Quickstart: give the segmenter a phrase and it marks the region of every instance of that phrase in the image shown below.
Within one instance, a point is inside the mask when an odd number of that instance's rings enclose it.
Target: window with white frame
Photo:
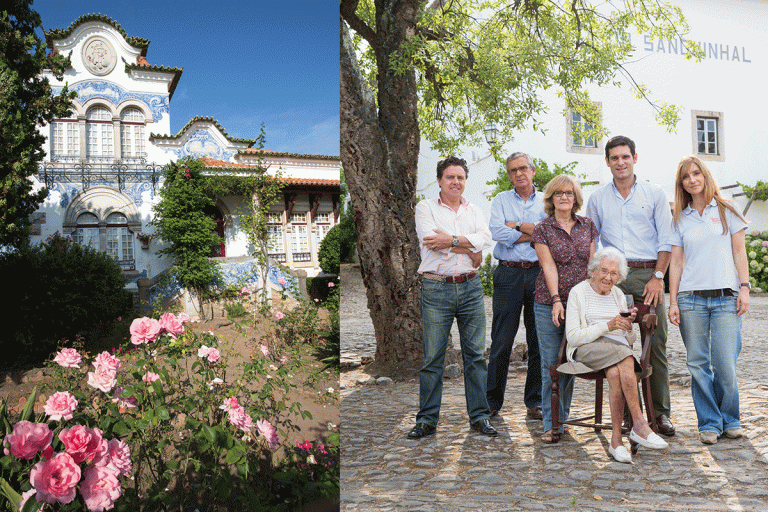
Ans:
[[[99,237],[99,222],[97,216],[91,213],[83,213],[77,217],[77,228],[73,233],[73,239],[75,243],[89,246],[97,250],[100,248]]]
[[[267,214],[268,253],[273,254],[282,254],[285,252],[284,243],[284,238],[282,220],[282,214],[272,212]]]
[[[291,213],[290,220],[292,227],[291,246],[293,254],[304,253],[308,253],[309,249],[308,231],[306,221],[307,214],[305,213]],[[301,260],[308,259],[307,257],[301,255]],[[295,256],[293,260],[297,260]]]
[[[600,154],[603,150],[601,140],[587,133],[595,129],[595,123],[589,120],[585,114],[569,108],[566,120],[566,141],[567,151],[576,153],[593,154]],[[603,105],[599,102],[594,102],[595,107],[601,112]]]
[[[51,125],[52,156],[56,158],[73,157],[78,157],[80,149],[79,130],[77,119],[66,120],[62,119],[60,120],[55,120]]]
[[[325,237],[331,228],[331,213],[317,213],[315,216],[315,226],[314,230],[315,236],[315,247],[318,251],[322,241]]]
[[[724,117],[722,112],[691,110],[692,127],[693,151],[696,155],[705,160],[724,161],[725,157],[724,138]]]
[[[86,140],[87,156],[90,159],[107,160],[114,158],[114,133],[111,114],[109,110],[105,107],[98,106],[89,109],[86,115]]]
[[[138,108],[126,108],[121,113],[120,137],[121,145],[121,156],[123,159],[138,158],[142,158],[146,156],[144,142],[144,126],[145,120],[144,115]]]
[[[107,218],[107,254],[118,261],[123,260],[133,260],[133,236],[129,230],[126,217],[120,213],[112,213]]]

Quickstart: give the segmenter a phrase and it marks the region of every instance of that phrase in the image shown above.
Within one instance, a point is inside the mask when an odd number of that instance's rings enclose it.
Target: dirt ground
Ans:
[[[285,413],[278,416],[278,429],[282,428],[285,434],[280,436],[281,444],[291,447],[295,446],[295,441],[303,442],[307,440],[325,442],[330,434],[339,431],[339,374],[332,370],[321,371],[323,365],[318,361],[313,347],[304,345],[291,372],[292,378],[291,383],[295,385],[284,399],[288,404],[299,401],[303,410],[311,412],[312,419],[296,417]],[[264,344],[279,354],[287,351],[267,335],[269,331],[265,321],[241,332],[234,321],[226,317],[222,308],[213,308],[214,317],[205,321],[193,322],[186,325],[191,332],[202,333],[212,330],[219,340],[219,349],[227,360],[226,382],[235,377],[237,364],[257,353],[260,357],[260,344]],[[0,399],[7,399],[11,414],[18,413],[35,386],[40,390],[44,381],[51,381],[42,367],[23,371],[0,371]],[[36,412],[42,413],[47,396],[39,396],[35,408]],[[258,388],[258,382],[249,387]],[[196,353],[189,357],[196,359]]]

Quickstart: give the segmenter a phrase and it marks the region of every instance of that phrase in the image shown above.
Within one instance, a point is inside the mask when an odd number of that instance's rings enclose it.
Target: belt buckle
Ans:
[[[520,267],[524,269],[528,269],[534,267],[535,265],[535,263],[534,262],[526,261],[521,261],[520,263]]]

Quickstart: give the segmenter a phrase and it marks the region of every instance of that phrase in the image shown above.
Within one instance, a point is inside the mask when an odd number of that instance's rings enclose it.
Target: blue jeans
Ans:
[[[552,306],[535,303],[534,308],[541,363],[542,405],[544,431],[552,430],[551,389],[550,365],[557,363],[558,355],[564,332],[564,320],[558,328],[552,321]],[[563,374],[560,378],[559,384],[560,388],[560,422],[568,419],[573,390],[574,375]],[[562,425],[558,431],[562,432]]]
[[[687,365],[692,377],[692,396],[698,420],[698,428],[700,432],[714,432],[721,434],[726,430],[740,427],[739,398],[736,370],[737,359],[742,347],[741,330],[742,318],[736,315],[737,297],[704,298],[690,293],[680,292],[677,297],[680,314],[680,330],[682,339],[687,351]]]
[[[493,317],[491,333],[492,342],[488,364],[487,398],[490,409],[499,410],[503,405],[511,354],[515,337],[517,333],[522,312],[526,331],[526,340],[528,348],[528,366],[524,394],[524,402],[527,408],[541,405],[541,367],[533,307],[533,300],[536,278],[541,270],[538,266],[526,269],[499,265],[494,272],[493,283]]]
[[[457,320],[464,366],[465,396],[470,423],[489,418],[490,412],[486,399],[486,389],[487,367],[484,356],[485,344],[485,311],[480,276],[463,283],[448,283],[424,279],[422,286],[421,308],[423,329],[424,363],[420,371],[420,409],[415,420],[433,426],[437,425],[441,403],[444,362],[450,331],[454,318]]]

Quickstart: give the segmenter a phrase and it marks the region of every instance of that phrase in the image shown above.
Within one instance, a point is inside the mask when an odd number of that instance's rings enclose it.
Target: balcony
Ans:
[[[150,182],[154,194],[162,172],[162,165],[152,162],[147,162],[145,158],[132,157],[120,160],[116,160],[106,157],[95,157],[82,160],[78,157],[68,156],[60,156],[41,163],[38,170],[38,179],[44,183],[47,188],[51,189],[57,183],[80,183],[84,190],[94,185],[117,183],[118,189],[122,191],[127,183]]]

